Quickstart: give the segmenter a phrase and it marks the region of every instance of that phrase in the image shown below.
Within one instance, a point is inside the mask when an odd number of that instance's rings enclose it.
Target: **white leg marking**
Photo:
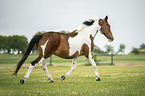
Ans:
[[[65,78],[67,78],[72,72],[73,71],[75,70],[77,62],[77,58],[79,57],[77,57],[73,59],[72,62],[72,67],[69,72],[66,73]]]
[[[91,51],[89,54],[89,60],[92,65],[94,69],[95,73],[96,76],[99,77],[99,75],[97,71],[97,67],[95,62],[92,56]]]
[[[35,66],[34,66],[30,64],[30,66],[25,76],[24,77],[25,81],[29,78],[30,74]]]
[[[49,80],[53,80],[50,73],[49,72],[47,68],[47,59],[45,59],[44,61],[43,59],[41,66],[47,75]]]
[[[43,53],[43,57],[45,52],[45,51],[47,43],[48,43],[49,39],[44,43],[46,44],[42,45],[41,46]]]
[[[39,64],[44,60],[46,59],[42,57],[40,61],[37,63]]]
[[[34,67],[31,63],[30,66],[25,76],[24,77],[25,82],[29,77],[33,69],[37,64],[36,63]],[[41,59],[38,63],[38,64],[42,62],[44,59],[45,58],[41,58]]]

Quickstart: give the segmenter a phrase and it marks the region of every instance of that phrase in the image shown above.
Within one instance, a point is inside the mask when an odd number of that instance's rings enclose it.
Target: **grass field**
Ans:
[[[137,55],[139,56],[130,55],[114,56],[114,65],[110,65],[108,62],[110,61],[110,57],[106,56],[97,56],[99,63],[98,70],[102,81],[98,82],[95,81],[95,75],[92,66],[83,66],[89,62],[83,57],[80,57],[78,61],[78,65],[75,70],[68,78],[63,81],[60,80],[60,76],[63,75],[70,70],[71,60],[65,60],[60,61],[58,57],[52,57],[57,60],[55,61],[54,59],[53,65],[55,66],[49,66],[48,69],[50,72],[52,76],[55,81],[55,83],[49,83],[46,75],[40,66],[35,67],[31,74],[29,79],[22,85],[19,84],[19,79],[24,77],[27,71],[29,64],[33,59],[37,57],[36,55],[31,55],[26,62],[22,68],[21,68],[17,77],[11,75],[12,73],[7,69],[13,70],[15,65],[19,60],[21,56],[22,55],[16,55],[0,54],[0,96],[72,96],[76,95],[89,96],[138,96],[144,96],[145,94],[145,55]],[[62,63],[62,61],[66,64]],[[106,62],[108,63],[103,63]]]

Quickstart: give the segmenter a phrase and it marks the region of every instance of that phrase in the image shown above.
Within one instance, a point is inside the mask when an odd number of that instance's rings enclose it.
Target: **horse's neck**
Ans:
[[[88,36],[92,35],[94,38],[97,33],[97,29],[98,31],[100,27],[98,24],[98,23],[93,24],[95,25],[90,26],[82,25],[84,24],[80,25],[77,29],[78,35],[88,35]]]

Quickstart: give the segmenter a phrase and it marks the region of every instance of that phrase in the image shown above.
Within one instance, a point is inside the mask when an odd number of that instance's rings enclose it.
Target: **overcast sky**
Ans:
[[[0,35],[25,35],[29,40],[33,37],[36,32],[41,31],[62,31],[60,30],[72,31],[76,29],[83,21],[92,17],[96,16],[100,18],[104,18],[107,14],[109,17],[109,22],[111,26],[112,32],[114,36],[114,41],[110,43],[106,38],[106,37],[99,33],[96,36],[95,40],[95,44],[99,46],[102,50],[106,49],[104,47],[106,44],[114,46],[115,51],[118,51],[119,45],[122,43],[126,45],[126,50],[125,52],[127,53],[131,51],[132,47],[138,47],[143,43],[145,43],[145,0],[0,0]]]

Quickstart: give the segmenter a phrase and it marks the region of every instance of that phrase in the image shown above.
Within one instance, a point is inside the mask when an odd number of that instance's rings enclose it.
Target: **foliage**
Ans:
[[[96,45],[94,45],[94,50],[92,51],[99,53],[101,52],[101,49]]]
[[[2,41],[0,45],[0,50],[5,52],[10,53],[12,52],[13,53],[16,51],[18,51],[18,53],[22,52],[23,54],[25,51],[26,47],[28,43],[28,41],[26,37],[24,36],[14,35],[12,36],[0,36],[0,41]]]
[[[145,49],[145,44],[144,43],[140,45],[140,49]]]
[[[4,52],[7,48],[8,37],[4,36],[1,36],[0,34],[0,42],[1,40],[0,47],[1,52],[3,50]]]
[[[139,49],[138,48],[134,48],[133,46],[131,53],[135,53],[133,54],[138,55],[139,53]]]
[[[125,47],[125,44],[120,44],[118,52],[124,53],[125,49],[126,45]]]
[[[114,50],[113,46],[109,45],[105,45],[106,51],[107,53],[114,52]]]
[[[67,31],[63,30],[61,31],[59,32],[61,33],[69,33]]]

